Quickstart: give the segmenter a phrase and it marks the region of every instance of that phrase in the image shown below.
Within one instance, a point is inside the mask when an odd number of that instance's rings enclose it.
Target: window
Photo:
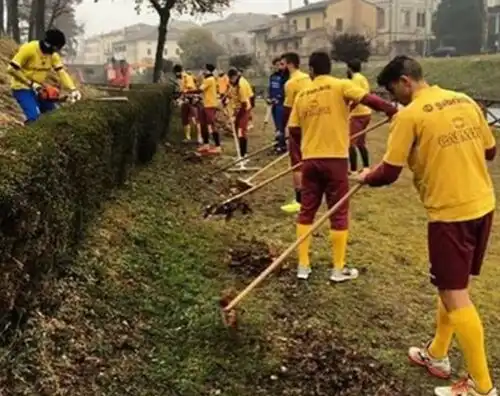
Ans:
[[[306,18],[305,22],[306,26],[306,30],[309,30],[311,27],[311,23],[310,18]]]
[[[426,27],[426,15],[425,11],[423,11],[417,13],[417,27],[424,28]]]
[[[296,41],[294,43],[294,49],[297,50],[299,49],[299,43],[300,42]]]
[[[377,28],[380,29],[384,29],[386,25],[385,16],[386,18],[386,13],[385,9],[381,8],[377,8],[376,21],[377,19]]]
[[[177,48],[176,51],[176,55],[180,55],[181,53],[180,48]]]
[[[401,10],[401,23],[403,27],[410,27],[411,21],[411,14],[410,10]]]
[[[336,26],[335,28],[337,32],[342,32],[343,30],[343,19],[339,18],[337,18],[336,21]]]
[[[277,46],[277,44],[273,44],[273,48],[272,46],[273,50],[273,52],[276,53],[278,51]]]
[[[151,49],[147,49],[147,55],[150,56],[152,52]]]
[[[297,20],[293,19],[295,20],[292,20],[292,32],[296,32],[297,30]]]

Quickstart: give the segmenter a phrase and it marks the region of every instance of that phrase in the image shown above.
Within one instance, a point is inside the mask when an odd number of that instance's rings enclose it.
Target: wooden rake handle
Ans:
[[[247,160],[256,156],[272,148],[277,144],[273,143],[268,145],[267,145],[247,155],[246,158],[240,158],[220,168],[219,168],[207,175],[208,177],[213,176],[224,171],[245,160]]]
[[[346,201],[356,193],[363,186],[359,184],[350,189],[348,193],[343,196],[338,202],[319,218],[312,226],[310,230],[299,238],[293,243],[275,260],[256,278],[241,292],[224,308],[225,313],[233,309],[255,288],[271,273],[279,266],[283,263],[283,262],[291,253],[295,251],[300,244],[322,226],[324,222],[344,205]]]
[[[249,182],[266,171],[273,166],[278,163],[282,160],[286,158],[288,158],[289,154],[288,153],[284,153],[278,157],[262,168],[254,174],[250,176],[247,180],[247,182]]]
[[[299,163],[267,179],[251,188],[236,195],[228,199],[220,204],[222,206],[237,200],[262,188],[280,178],[292,172],[300,167],[302,163]]]
[[[350,138],[351,141],[357,138],[358,137],[368,133],[388,123],[390,121],[387,117],[387,119],[384,119],[376,123],[357,133],[353,134]]]

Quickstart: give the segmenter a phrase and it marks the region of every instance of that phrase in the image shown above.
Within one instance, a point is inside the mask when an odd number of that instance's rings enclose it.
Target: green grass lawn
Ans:
[[[284,250],[295,238],[294,218],[283,215],[278,207],[292,196],[291,179],[287,177],[247,199],[254,212],[246,217],[237,213],[231,221],[202,219],[203,206],[223,198],[230,181],[224,176],[209,185],[201,176],[228,158],[194,161],[178,143],[181,135],[176,135],[150,166],[140,170],[106,207],[81,252],[79,260],[51,290],[56,313],[35,315],[16,344],[1,351],[0,395],[175,395],[188,396],[223,395],[227,396],[430,395],[435,382],[422,371],[407,364],[406,348],[427,341],[433,332],[436,298],[427,274],[426,231],[425,215],[407,173],[391,188],[361,190],[352,202],[348,261],[363,273],[355,282],[334,286],[327,281],[330,265],[327,226],[317,233],[312,246],[314,272],[308,284],[295,280],[295,256],[243,301],[239,309],[240,330],[230,332],[221,325],[218,301],[221,291],[228,287],[244,288],[270,261],[270,257]],[[483,276],[474,283],[474,298],[484,320],[491,366],[496,379],[500,381],[499,268],[495,263],[500,255],[499,226],[496,222]],[[271,140],[272,131],[260,132],[263,110],[260,106],[249,146],[253,150]],[[386,130],[378,130],[367,138],[374,158],[379,159],[385,147]],[[496,183],[500,181],[497,162],[491,168]],[[225,138],[226,154],[232,154],[232,139]],[[460,355],[453,354],[453,365],[459,370],[461,363]],[[269,175],[289,165],[283,162]],[[273,157],[261,157],[261,166]]]

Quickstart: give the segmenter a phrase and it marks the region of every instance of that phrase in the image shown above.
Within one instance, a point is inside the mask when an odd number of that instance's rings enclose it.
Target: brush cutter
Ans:
[[[303,241],[315,232],[336,212],[357,192],[361,189],[362,185],[358,184],[351,188],[348,193],[343,196],[339,201],[320,217],[312,226],[310,230],[295,241],[256,278],[242,291],[235,296],[236,292],[232,289],[224,291],[219,302],[221,309],[221,313],[223,322],[226,327],[236,328],[238,323],[237,318],[236,306],[268,276],[284,262],[297,248]]]
[[[246,179],[238,178],[236,181],[240,190],[245,191],[255,186],[252,182],[252,181],[260,175],[282,160],[286,158],[288,158],[288,153],[285,153],[275,159],[255,173],[248,178]]]

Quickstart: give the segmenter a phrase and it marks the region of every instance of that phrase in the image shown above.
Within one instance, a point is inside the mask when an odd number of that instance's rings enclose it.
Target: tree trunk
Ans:
[[[20,41],[19,15],[19,7],[18,0],[10,0],[7,2],[8,24],[8,31],[14,40],[19,43]]]
[[[153,77],[153,83],[159,82],[161,77],[163,65],[163,54],[166,41],[167,31],[167,27],[170,17],[170,9],[166,6],[161,9],[159,13],[160,19],[160,23],[158,29],[158,38],[156,51],[154,68]]]
[[[44,0],[37,0],[36,3],[37,3],[36,12],[36,28],[35,32],[36,34],[36,38],[40,40],[44,38],[45,34],[45,21],[46,1]]]
[[[5,33],[5,28],[4,11],[4,0],[0,0],[0,35],[4,35]]]
[[[36,16],[36,12],[37,8],[36,3],[37,0],[32,0],[31,2],[31,6],[29,14],[29,20],[28,37],[28,41],[31,41],[35,39]]]
[[[486,0],[480,0],[480,5],[482,8],[482,23],[483,21],[482,30],[482,39],[481,52],[485,53],[488,52],[488,47],[489,25],[489,18],[488,1]]]

